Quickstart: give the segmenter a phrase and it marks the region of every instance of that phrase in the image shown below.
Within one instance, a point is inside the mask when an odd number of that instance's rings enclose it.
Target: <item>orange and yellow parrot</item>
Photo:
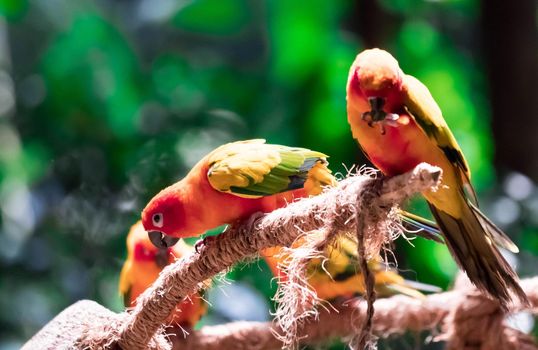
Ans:
[[[127,237],[127,243],[128,255],[121,272],[119,286],[119,290],[120,294],[123,298],[125,307],[133,307],[136,303],[136,298],[150,286],[157,278],[161,270],[167,265],[173,262],[177,259],[192,252],[194,248],[181,241],[172,248],[157,248],[150,241],[140,221],[131,227]],[[175,311],[169,316],[168,323],[171,325],[178,325],[182,327],[193,328],[196,323],[207,312],[207,306],[200,294],[196,294],[185,300],[177,306]]]
[[[309,149],[270,144],[261,139],[229,143],[219,147],[201,159],[183,179],[159,192],[147,205],[142,213],[142,222],[152,241],[157,247],[169,247],[182,237],[198,236],[208,230],[224,224],[229,224],[248,217],[256,212],[270,212],[287,204],[297,198],[319,194],[324,186],[334,186],[337,182],[327,167],[327,155]],[[402,212],[402,220],[409,226],[427,231],[424,236],[437,240],[437,230],[429,221],[408,213]]]
[[[336,239],[335,243],[327,247],[324,253],[324,259],[316,258],[309,261],[306,272],[309,285],[316,293],[318,298],[329,301],[339,298],[346,299],[365,294],[365,283],[357,262],[357,243],[346,237],[341,236]],[[396,294],[403,294],[415,298],[423,298],[424,296],[419,290],[438,293],[441,289],[437,287],[417,282],[406,280],[393,269],[388,268],[379,257],[368,262],[369,269],[374,273],[375,281],[375,292],[382,297],[386,297]],[[282,247],[275,247],[262,250],[262,255],[275,276],[279,276],[280,280],[286,280],[286,275],[281,269],[287,257],[282,252]]]
[[[403,73],[395,59],[388,52],[378,49],[365,50],[357,56],[350,69],[347,85],[347,113],[353,136],[372,163],[386,175],[391,176],[403,173],[412,169],[423,161],[440,167],[443,171],[442,183],[437,191],[427,191],[423,192],[450,251],[459,265],[475,285],[505,305],[511,298],[508,290],[512,290],[523,302],[527,298],[518,283],[517,275],[501,255],[494,243],[517,253],[517,246],[479,210],[475,195],[470,182],[470,171],[464,156],[427,87],[414,77]]]
[[[243,219],[257,212],[270,212],[277,208],[284,206],[295,198],[320,193],[323,186],[335,184],[335,180],[327,166],[326,155],[312,150],[268,144],[263,139],[256,139],[230,143],[220,146],[200,160],[182,180],[166,188],[153,197],[142,212],[142,223],[155,244],[169,246],[175,243],[170,237],[189,237],[201,235],[207,230]]]

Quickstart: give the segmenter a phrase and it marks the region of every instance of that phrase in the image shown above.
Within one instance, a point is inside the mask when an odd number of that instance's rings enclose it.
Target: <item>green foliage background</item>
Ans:
[[[16,348],[61,310],[78,299],[90,298],[117,312],[123,308],[116,291],[119,272],[125,253],[124,237],[148,199],[160,189],[182,177],[201,156],[224,142],[261,136],[271,142],[312,148],[330,154],[331,169],[345,174],[352,165],[366,163],[350,134],[345,111],[345,87],[348,69],[356,54],[365,47],[361,33],[356,31],[356,14],[362,3],[346,0],[324,1],[253,0],[135,1],[1,0],[0,5],[0,149],[0,349]],[[518,261],[522,275],[536,274],[534,253],[538,252],[537,224],[538,200],[533,183],[521,174],[510,174],[500,183],[491,162],[495,144],[491,137],[487,88],[480,52],[475,49],[479,2],[472,0],[421,1],[417,0],[379,1],[380,5],[394,20],[375,29],[383,34],[383,46],[397,57],[404,71],[418,77],[430,88],[471,164],[473,180],[485,204],[486,211],[510,233],[523,250]],[[406,277],[447,287],[457,271],[445,247],[416,239],[414,246],[399,242],[397,253],[399,265]],[[274,291],[267,268],[261,262],[234,270],[228,276],[241,282],[227,301],[251,295],[259,309],[265,310]],[[250,316],[226,307],[217,297],[216,306],[203,324]],[[514,180],[531,187],[519,196],[509,189]],[[421,214],[428,215],[424,203],[418,200],[410,205]]]

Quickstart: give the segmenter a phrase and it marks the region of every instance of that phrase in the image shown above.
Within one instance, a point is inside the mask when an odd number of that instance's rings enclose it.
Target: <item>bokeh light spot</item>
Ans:
[[[515,172],[508,175],[505,180],[503,184],[503,188],[506,194],[516,201],[520,201],[525,199],[529,197],[532,193],[535,187],[531,179],[524,175],[520,173],[515,173]]]

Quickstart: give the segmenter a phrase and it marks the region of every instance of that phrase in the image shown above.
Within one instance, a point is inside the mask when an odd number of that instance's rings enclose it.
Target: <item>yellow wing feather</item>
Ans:
[[[428,136],[442,149],[449,160],[460,171],[463,184],[470,184],[471,173],[467,162],[455,138],[443,117],[440,109],[426,86],[413,76],[404,75],[404,103],[410,113]],[[473,190],[472,195],[476,197]]]
[[[318,162],[309,170],[308,177],[304,185],[304,188],[307,194],[312,196],[320,194],[323,190],[324,187],[333,187],[337,185],[337,180],[332,174],[330,169],[328,169],[326,162]]]
[[[460,266],[464,269],[471,280],[481,289],[488,291],[490,295],[496,297],[504,304],[510,297],[508,291],[509,287],[519,296],[520,300],[527,300],[525,295],[518,284],[516,274],[511,268],[496,248],[492,246],[491,241],[510,250],[517,252],[517,247],[508,236],[479,211],[477,197],[470,182],[470,169],[460,148],[442,116],[441,112],[426,86],[414,77],[406,75],[404,79],[404,103],[410,115],[412,115],[425,133],[437,144],[451,164],[459,173],[461,182],[448,184],[453,188],[454,196],[448,204],[459,208],[458,216],[446,210],[447,206],[440,206],[436,203],[430,203],[430,207],[441,229],[444,233],[448,246]],[[475,205],[467,198],[466,194],[470,196]]]
[[[324,264],[324,269],[313,261],[309,267],[310,273],[309,282],[316,292],[319,298],[327,300],[333,299],[337,297],[349,297],[357,294],[362,295],[365,293],[364,277],[356,265],[357,253],[357,243],[346,237],[339,237],[334,245],[328,247],[325,255],[327,260]],[[424,295],[412,287],[406,285],[407,281],[395,271],[383,264],[381,258],[377,257],[369,260],[368,265],[374,274],[375,280],[375,289],[380,296],[389,296],[398,293],[404,294],[416,298],[422,298]]]
[[[282,146],[283,145],[266,144],[264,140],[259,139],[231,143],[221,146],[207,156],[209,168],[207,175],[209,182],[213,188],[219,191],[233,194],[241,197],[256,198],[305,187],[308,193],[317,194],[321,191],[322,186],[332,185],[336,183],[327,166],[326,155],[322,153],[303,148]]]
[[[329,300],[339,297],[349,298],[357,295],[363,295],[365,291],[364,277],[356,267],[357,243],[345,237],[339,237],[335,243],[327,248],[325,252],[325,259],[320,258],[312,259],[307,266],[308,281],[320,299]],[[415,286],[431,291],[437,290],[435,287],[407,281],[395,271],[384,265],[380,257],[368,261],[369,268],[375,273],[375,289],[382,296],[389,296],[398,293],[421,299],[424,295],[417,290]],[[279,267],[287,258],[282,252],[280,247],[274,247],[263,251],[264,258],[275,275],[281,274]],[[299,246],[305,242],[299,239],[293,246]]]
[[[219,147],[208,156],[208,163],[211,165],[207,176],[212,187],[221,192],[229,192],[231,187],[247,187],[251,182],[258,183],[262,182],[264,178],[281,160],[278,151],[269,147],[257,147],[265,144],[265,140],[261,139],[255,139],[230,143]]]
[[[119,286],[119,293],[123,300],[125,307],[129,307],[130,302],[130,298],[129,294],[132,286],[132,282],[130,279],[130,275],[129,270],[130,272],[132,261],[128,259],[124,264],[121,271],[120,275]]]

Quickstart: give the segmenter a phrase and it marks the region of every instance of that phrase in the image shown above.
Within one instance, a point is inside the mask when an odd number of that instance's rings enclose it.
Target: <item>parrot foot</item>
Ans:
[[[197,241],[194,246],[195,248],[196,253],[200,253],[203,248],[209,245],[216,240],[216,236],[207,236],[209,237],[205,237]]]

